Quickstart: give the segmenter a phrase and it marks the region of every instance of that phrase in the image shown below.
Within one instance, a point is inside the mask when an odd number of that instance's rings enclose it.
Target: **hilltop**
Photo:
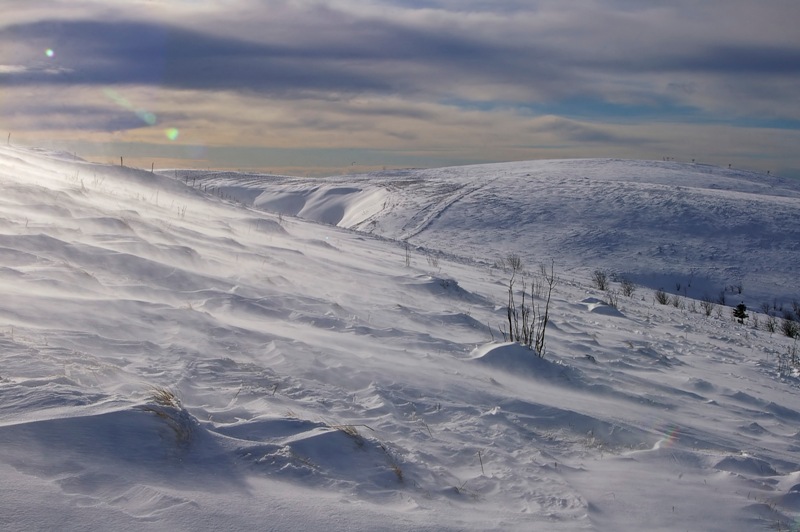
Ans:
[[[695,163],[603,159],[532,161],[435,169],[420,169],[314,179],[228,173],[183,171],[180,175],[257,208],[363,231],[430,249],[453,251],[474,260],[493,261],[511,250],[530,263],[557,261],[571,274],[586,276],[599,269],[648,287],[699,299],[706,295],[716,300],[722,290],[728,291],[730,300],[743,300],[751,307],[776,300],[787,303],[800,298],[800,224],[800,181]]]

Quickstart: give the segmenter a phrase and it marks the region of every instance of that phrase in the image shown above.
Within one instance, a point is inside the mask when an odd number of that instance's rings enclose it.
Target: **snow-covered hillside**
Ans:
[[[783,335],[764,331],[766,316],[737,325],[727,309],[707,316],[683,298],[676,307],[655,304],[652,291],[642,286],[611,309],[586,272],[606,266],[645,282],[652,275],[688,272],[683,255],[703,258],[695,277],[712,279],[713,265],[740,255],[745,294],[779,284],[791,294],[798,250],[795,228],[800,199],[792,183],[712,169],[702,185],[680,165],[605,161],[521,163],[319,181],[170,172],[166,175],[87,163],[63,154],[0,147],[0,251],[0,527],[4,530],[618,530],[788,530],[800,524],[800,375],[784,362],[797,344]],[[554,289],[545,359],[515,344],[493,343],[504,320],[508,272],[493,263],[513,252],[521,254],[529,271],[552,258],[560,280]],[[265,212],[283,209],[347,229]],[[221,191],[254,207],[217,197]]]
[[[730,299],[743,300],[752,307],[777,299],[787,303],[800,297],[800,181],[701,164],[593,159],[585,160],[535,161],[311,179],[209,172],[182,172],[182,178],[227,194],[257,208],[365,231],[429,248],[455,250],[468,257],[491,261],[512,249],[530,262],[556,260],[576,274],[587,275],[598,268],[656,289],[701,298],[706,295],[716,299],[728,286]]]

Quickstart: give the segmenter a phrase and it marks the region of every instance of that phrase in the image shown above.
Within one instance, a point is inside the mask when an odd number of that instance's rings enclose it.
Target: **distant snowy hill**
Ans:
[[[190,178],[257,208],[364,231],[428,248],[453,251],[476,260],[494,261],[511,249],[531,263],[554,261],[584,276],[598,268],[650,287],[699,298],[707,294],[715,299],[728,286],[730,299],[744,300],[752,306],[777,299],[787,302],[800,297],[800,181],[701,164],[603,159],[518,162],[449,168],[399,171],[316,179],[206,172],[182,172],[184,179]]]
[[[170,171],[162,174],[84,162],[67,154],[1,146],[0,162],[0,531],[276,530],[337,531],[718,531],[795,530],[800,522],[800,368],[797,340],[781,334],[782,318],[753,311],[743,325],[734,321],[729,307],[714,306],[708,314],[690,297],[657,304],[652,290],[638,284],[630,297],[596,289],[588,273],[603,266],[645,281],[689,272],[686,255],[701,257],[695,278],[746,272],[744,293],[794,282],[798,196],[792,182],[698,166],[614,161],[535,162],[315,180]],[[533,281],[538,261],[553,257],[558,280],[552,293],[545,356],[502,339],[511,270],[494,262],[514,252],[525,256],[516,284]]]

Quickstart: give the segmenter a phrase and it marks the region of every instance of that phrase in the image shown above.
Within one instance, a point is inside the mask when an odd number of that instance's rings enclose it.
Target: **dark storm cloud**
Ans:
[[[622,19],[622,13],[612,12],[596,23],[572,13],[562,14],[561,27],[540,27],[521,37],[518,31],[503,35],[503,19],[488,21],[484,32],[473,32],[463,26],[448,24],[447,19],[391,21],[387,18],[361,17],[330,7],[316,7],[293,20],[272,20],[264,16],[263,36],[250,40],[162,23],[124,20],[51,20],[22,23],[0,29],[0,44],[25,51],[20,58],[25,70],[0,69],[0,84],[76,84],[93,85],[140,84],[189,89],[236,90],[301,96],[307,92],[358,93],[441,96],[486,83],[515,94],[519,101],[567,99],[576,96],[607,97],[609,74],[626,75],[633,84],[648,90],[646,75],[653,74],[693,76],[703,75],[744,79],[748,75],[800,76],[800,42],[785,44],[742,44],[732,36],[728,42],[698,37],[696,45],[677,39],[674,46],[659,46],[671,36],[663,29],[654,30],[652,36],[642,36],[657,19],[645,17],[636,20],[643,30],[631,31],[632,21]],[[518,3],[482,9],[507,15],[510,10],[534,14],[535,8]],[[449,6],[448,2],[394,2],[406,9]],[[292,28],[291,38],[271,40],[270,34],[283,26]],[[50,47],[57,53],[49,60],[42,57],[42,49]],[[663,87],[665,97],[677,98],[682,96]],[[477,7],[461,4],[464,12]],[[319,31],[335,26],[337,31]],[[613,84],[623,86],[624,79]],[[639,7],[658,3],[646,2]]]
[[[109,104],[103,105],[89,104],[85,105],[63,104],[56,100],[52,101],[38,101],[34,103],[27,103],[18,104],[9,116],[24,116],[27,123],[33,128],[39,130],[72,131],[82,132],[87,131],[107,132],[111,133],[161,124],[168,124],[187,118],[185,114],[178,112],[160,113],[152,116],[150,124],[142,118],[143,112],[138,114]]]
[[[4,45],[30,43],[29,59],[36,57],[36,66],[22,72],[0,73],[0,82],[7,84],[78,84],[86,85],[151,84],[178,88],[247,90],[263,92],[297,90],[355,91],[370,90],[387,90],[388,86],[379,79],[344,70],[328,63],[342,58],[355,59],[356,55],[343,50],[323,51],[295,49],[215,36],[177,27],[136,22],[62,21],[43,21],[30,24],[8,27],[0,30],[0,40]],[[56,52],[52,62],[62,71],[56,74],[42,70],[40,66],[44,59],[35,56],[46,47],[52,47]]]
[[[599,57],[583,58],[576,56],[569,60],[573,67],[599,69],[611,72],[636,74],[647,73],[699,73],[728,75],[742,77],[753,74],[800,76],[800,45],[783,47],[769,46],[745,46],[738,44],[700,46],[684,51],[665,50],[659,53],[634,54],[597,58]]]
[[[383,93],[448,92],[448,84],[490,82],[520,87],[535,82],[538,90],[567,86],[578,79],[569,69],[574,58],[534,37],[524,42],[505,40],[502,36],[474,35],[457,26],[449,27],[446,21],[422,24],[412,21],[398,22],[377,18],[360,18],[328,8],[316,8],[303,19],[286,21],[286,26],[293,27],[292,39],[270,42],[271,29],[282,24],[265,16],[263,36],[259,41],[213,35],[204,30],[141,21],[53,20],[20,24],[0,29],[0,41],[5,46],[25,47],[28,51],[25,64],[45,62],[40,53],[46,47],[53,47],[57,53],[52,63],[69,70],[56,77],[32,68],[26,73],[6,73],[0,78],[3,82],[108,84],[119,83],[157,83],[180,88],[252,90],[265,92],[287,90],[369,91]],[[325,17],[340,29],[327,33],[317,31]]]
[[[142,85],[201,90],[225,90],[271,94],[292,98],[330,94],[377,94],[440,99],[474,85],[493,84],[527,92],[534,86],[536,92],[550,95],[573,93],[579,81],[568,67],[569,59],[543,45],[526,45],[497,43],[443,28],[423,28],[377,20],[347,22],[342,32],[347,38],[316,37],[312,29],[300,27],[298,37],[292,42],[273,44],[220,36],[175,26],[133,21],[63,21],[51,20],[0,28],[0,43],[24,48],[21,60],[24,69],[0,71],[0,85]],[[55,49],[55,56],[49,60],[41,55],[45,48]]]
[[[781,48],[776,47],[731,45],[725,46],[713,47],[687,57],[677,58],[671,66],[675,69],[698,72],[725,73],[738,75],[757,74],[788,75],[794,76],[800,74],[800,46]],[[663,66],[668,69],[668,63]]]

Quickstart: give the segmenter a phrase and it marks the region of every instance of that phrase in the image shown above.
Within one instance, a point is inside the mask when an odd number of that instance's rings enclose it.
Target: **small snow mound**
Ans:
[[[731,398],[741,402],[753,405],[761,405],[762,403],[760,400],[746,393],[741,391],[736,392],[727,396]]]
[[[800,412],[786,407],[782,405],[778,404],[774,402],[770,402],[767,406],[767,410],[778,416],[794,421],[800,421]]]
[[[738,427],[744,432],[760,435],[769,432],[763,427],[756,422],[752,422],[752,423]]]
[[[800,491],[790,491],[789,493],[773,498],[772,501],[775,505],[785,510],[788,510],[792,512],[800,512]]]
[[[417,277],[421,281],[406,284],[409,288],[438,296],[461,300],[478,304],[487,302],[483,297],[467,290],[460,286],[455,279],[430,276],[425,275]]]
[[[566,377],[569,381],[570,367],[537,356],[535,351],[515,342],[506,342],[504,343],[488,343],[474,349],[470,354],[470,359],[494,369],[517,374],[549,378]]]
[[[249,227],[258,232],[268,233],[272,234],[289,235],[283,227],[278,221],[262,218],[254,217],[245,219],[242,221]]]
[[[697,390],[704,391],[712,391],[716,388],[713,384],[703,379],[692,377],[687,380],[688,384]]]
[[[593,297],[589,297],[581,301],[590,313],[616,317],[625,317],[622,312],[603,301]]]
[[[751,456],[730,456],[723,459],[713,467],[718,470],[747,475],[764,476],[776,476],[778,473],[768,462]]]

